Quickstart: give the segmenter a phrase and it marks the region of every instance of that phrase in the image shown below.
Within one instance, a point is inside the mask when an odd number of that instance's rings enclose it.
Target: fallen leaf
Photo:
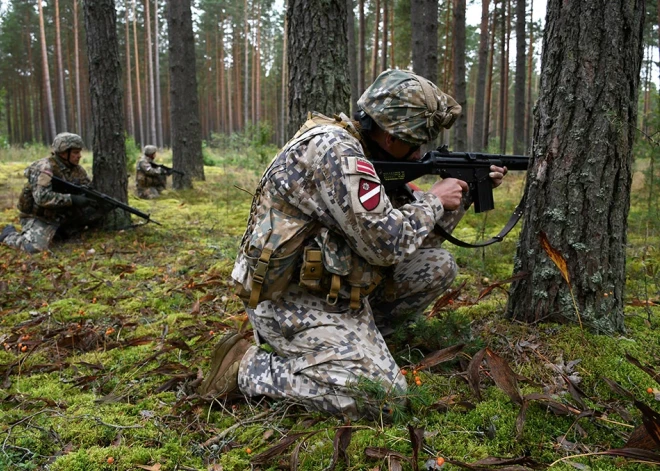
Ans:
[[[555,249],[551,245],[545,232],[540,231],[539,235],[539,239],[542,247],[560,271],[567,284],[571,286],[568,270],[567,264],[563,256]]]

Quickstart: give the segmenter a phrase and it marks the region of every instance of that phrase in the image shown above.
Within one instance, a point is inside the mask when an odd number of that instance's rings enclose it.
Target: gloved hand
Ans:
[[[86,206],[93,205],[95,201],[83,195],[72,194],[71,197],[72,205],[75,207],[84,207]]]

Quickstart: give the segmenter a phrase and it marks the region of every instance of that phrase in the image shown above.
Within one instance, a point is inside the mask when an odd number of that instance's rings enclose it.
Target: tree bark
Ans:
[[[380,0],[375,0],[375,11],[374,30],[374,34],[372,54],[371,69],[371,81],[374,82],[378,74],[378,62],[379,40],[380,14]]]
[[[178,189],[192,188],[192,179],[205,180],[202,154],[195,58],[195,47],[190,0],[168,0],[168,29],[169,33],[170,73],[171,80],[170,87],[171,107],[170,105],[173,167],[185,173],[184,176],[173,174],[173,188]]]
[[[126,86],[127,90],[126,107],[127,111],[126,113],[128,120],[128,133],[135,138],[135,125],[133,109],[133,102],[132,83],[130,61],[130,53],[129,8],[128,1],[125,1],[125,50],[126,72]],[[76,42],[76,70],[78,67],[77,61],[78,53],[78,48]],[[77,2],[74,0],[74,6]]]
[[[412,49],[412,63],[414,72],[437,84],[438,50],[438,0],[416,0],[411,2]]]
[[[60,132],[68,131],[68,127],[66,111],[66,102],[65,85],[62,52],[60,27],[59,0],[55,0],[55,29],[56,45],[55,50],[57,66],[58,98],[59,103],[58,107],[59,125]]]
[[[244,94],[243,98],[244,128],[246,131],[250,120],[249,115],[249,69],[249,33],[248,10],[248,0],[244,0]]]
[[[478,70],[475,96],[474,119],[472,137],[472,145],[471,147],[473,151],[479,151],[483,150],[485,92],[486,88],[486,80],[488,65],[488,48],[489,44],[488,37],[489,7],[489,0],[482,0],[482,8],[480,30],[480,39],[478,53]]]
[[[525,149],[527,150],[530,144],[530,138],[532,123],[532,111],[533,105],[532,92],[533,70],[534,33],[533,10],[533,0],[530,3],[530,17],[529,40],[529,46],[527,64],[527,89],[526,98],[525,121]]]
[[[383,30],[382,37],[381,60],[381,71],[385,71],[387,68],[388,39],[388,21],[389,17],[388,6],[388,0],[382,0],[383,10]]]
[[[155,121],[156,119],[157,142],[159,147],[163,147],[164,143],[162,117],[162,98],[160,78],[159,30],[158,7],[158,0],[154,0],[154,44],[155,66],[155,100],[156,114]]]
[[[526,54],[525,34],[526,18],[526,7],[525,0],[516,0],[516,72],[515,76],[514,115],[513,150],[514,154],[521,155],[525,153],[525,96]]]
[[[361,96],[365,89],[366,61],[365,29],[365,19],[364,4],[365,0],[358,0],[359,4],[359,30],[358,61],[358,94]]]
[[[489,53],[487,77],[485,109],[484,126],[484,130],[482,148],[486,149],[488,146],[490,135],[490,121],[492,101],[492,83],[494,63],[494,49],[498,15],[497,4],[498,0],[494,0],[493,18],[491,24],[490,50]]]
[[[454,66],[453,78],[454,86],[454,98],[463,110],[467,111],[466,74],[466,54],[465,50],[466,46],[466,25],[465,20],[466,4],[466,0],[454,0],[454,30],[453,34]],[[467,125],[465,113],[462,113],[453,126],[454,130],[454,151],[467,151]]]
[[[150,17],[150,0],[145,0],[145,13],[146,35],[147,64],[148,80],[148,86],[149,92],[148,97],[149,105],[149,144],[157,144],[157,139],[155,117],[155,93],[154,70],[153,54]]]
[[[348,60],[350,79],[350,88],[351,92],[350,103],[350,109],[351,117],[357,110],[357,102],[359,98],[358,85],[358,76],[356,54],[355,28],[354,5],[354,0],[347,0],[347,31],[348,53]]]
[[[114,0],[88,0],[84,2],[84,11],[88,58],[93,132],[93,186],[99,191],[123,202],[128,201],[126,159],[124,136],[124,123],[122,106],[121,75],[115,4]],[[130,222],[130,216],[125,211],[113,211],[106,217],[105,226],[109,228],[123,227]]]
[[[288,90],[288,61],[287,57],[288,51],[288,21],[286,13],[284,20],[283,43],[282,62],[281,106],[280,110],[281,114],[280,139],[280,146],[284,145],[288,139],[287,135],[288,117],[288,108],[287,104]],[[285,3],[285,7],[288,11],[288,0]]]
[[[506,153],[506,134],[507,130],[506,121],[506,110],[508,99],[507,76],[508,64],[507,55],[508,51],[507,32],[508,17],[506,8],[509,0],[502,0],[502,9],[500,39],[500,78],[499,111],[499,123],[500,153]]]
[[[626,233],[632,175],[632,149],[637,113],[640,74],[643,52],[644,0],[584,0],[577,2],[549,0],[544,37],[540,94],[537,105],[532,154],[534,158],[529,171],[526,186],[527,202],[514,271],[528,273],[527,277],[513,285],[507,308],[509,317],[530,322],[547,321],[576,321],[578,310],[581,323],[600,333],[622,332],[624,328],[624,306]],[[541,231],[545,232],[551,245],[566,260],[569,285],[540,245],[539,236]]]
[[[42,60],[42,64],[44,85],[44,89],[46,97],[46,104],[48,116],[48,125],[50,134],[47,138],[48,141],[52,142],[57,132],[54,112],[50,79],[48,61],[46,38],[42,2],[38,1],[40,29]]]
[[[140,68],[140,60],[138,44],[137,27],[137,9],[136,4],[137,0],[133,0],[133,25],[134,47],[135,72],[136,82],[137,104],[139,128],[140,132],[139,139],[135,139],[143,146],[147,144],[147,139],[145,135],[145,130],[142,109],[141,91]]]
[[[292,136],[306,119],[307,112],[314,110],[330,116],[349,109],[350,99],[350,83],[347,58],[348,50],[346,26],[346,0],[330,0],[318,3],[301,0],[291,0],[287,11],[289,48],[289,114],[290,118],[288,135]]]

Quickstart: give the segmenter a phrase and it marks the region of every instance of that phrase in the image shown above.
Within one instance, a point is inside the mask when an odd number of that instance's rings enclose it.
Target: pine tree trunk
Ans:
[[[158,147],[164,147],[162,109],[162,96],[160,78],[160,64],[159,33],[158,0],[154,0],[154,45],[155,67],[155,95],[156,119],[157,143]]]
[[[125,151],[121,85],[121,73],[115,4],[113,0],[96,0],[83,2],[88,55],[93,134],[93,185],[99,191],[123,202],[128,200],[127,185],[126,156]],[[106,228],[122,227],[130,223],[130,216],[124,211],[118,210],[110,212],[105,221]]]
[[[375,9],[374,32],[373,46],[372,53],[371,70],[372,74],[371,81],[374,82],[378,74],[378,62],[379,40],[380,14],[380,0],[375,0]]]
[[[39,14],[42,62],[44,89],[46,97],[46,104],[48,116],[48,127],[50,134],[47,138],[48,143],[52,141],[57,133],[56,128],[56,124],[53,106],[52,94],[50,80],[46,40],[42,2],[40,0],[38,3]]]
[[[640,75],[643,52],[644,0],[584,0],[577,2],[549,0],[543,44],[540,97],[537,104],[532,154],[534,158],[529,171],[526,185],[527,203],[514,269],[516,273],[528,273],[527,277],[513,284],[507,310],[512,318],[529,322],[546,321],[579,321],[597,332],[610,334],[624,330],[624,303],[627,217],[629,211],[632,174],[632,147],[635,133]],[[540,231],[545,232],[551,245],[566,261],[570,286],[539,243]]]
[[[359,33],[358,56],[358,95],[360,95],[364,92],[365,88],[366,62],[365,25],[365,17],[364,4],[365,0],[358,0],[359,4]]]
[[[534,33],[533,12],[533,1],[530,1],[530,17],[529,40],[529,46],[527,64],[527,89],[526,98],[525,121],[525,149],[527,150],[530,145],[530,138],[532,123],[532,111],[533,103],[532,92],[533,70]]]
[[[256,94],[255,98],[256,104],[256,113],[255,120],[257,124],[260,122],[261,116],[261,47],[261,5],[259,5],[258,10],[258,15],[257,17],[259,20],[257,24],[256,59]]]
[[[452,38],[451,23],[450,19],[451,17],[453,2],[451,0],[447,0],[446,3],[445,32],[445,51],[443,63],[442,85],[442,89],[449,90],[449,83],[451,75],[451,70],[453,54],[450,48],[453,44]]]
[[[290,0],[287,12],[288,22],[289,54],[289,99],[290,119],[288,135],[292,136],[306,119],[307,112],[314,110],[330,116],[336,113],[348,110],[350,102],[350,82],[348,68],[348,50],[346,26],[346,0],[330,0],[317,4],[302,0]]]
[[[395,69],[395,35],[394,14],[395,6],[394,4],[391,10],[389,24],[390,22],[390,68]]]
[[[138,44],[137,27],[137,9],[136,4],[137,0],[133,0],[133,25],[135,71],[136,83],[137,103],[138,119],[140,135],[136,142],[139,142],[143,146],[149,143],[145,135],[145,129],[144,125],[142,104],[141,91],[140,66],[140,60]]]
[[[56,45],[55,50],[57,66],[58,98],[59,104],[58,108],[59,120],[59,126],[60,132],[68,131],[68,128],[66,112],[66,101],[65,88],[64,73],[62,55],[59,9],[59,0],[55,0],[55,29]]]
[[[388,21],[389,17],[388,6],[388,0],[382,0],[383,4],[383,31],[382,36],[381,59],[381,71],[387,70],[388,37]]]
[[[515,78],[514,115],[513,150],[514,154],[521,155],[525,153],[525,96],[526,52],[525,37],[526,15],[526,7],[525,0],[516,0],[516,69]]]
[[[491,28],[490,45],[488,64],[485,107],[484,130],[482,148],[486,149],[488,146],[490,135],[490,122],[492,102],[492,89],[494,61],[494,50],[498,16],[497,4],[498,0],[494,0],[494,8],[492,16]]]
[[[454,0],[454,27],[453,38],[454,60],[454,71],[453,75],[454,89],[454,97],[464,111],[454,124],[454,150],[459,151],[467,151],[467,125],[465,112],[467,111],[466,74],[465,56],[466,26],[465,22],[466,0]]]
[[[287,135],[288,123],[288,107],[287,103],[288,93],[288,60],[287,56],[288,52],[288,15],[285,14],[284,22],[283,41],[282,64],[281,103],[280,111],[281,115],[280,122],[280,138],[279,145],[283,146],[288,139]],[[288,10],[288,0],[285,3],[286,10]]]
[[[249,33],[248,10],[248,0],[244,0],[244,78],[244,86],[243,107],[244,129],[247,130],[250,119],[249,118],[249,69]]]
[[[438,0],[417,0],[411,2],[412,54],[412,63],[414,72],[437,84],[438,50]]]
[[[472,136],[472,151],[482,151],[484,139],[484,110],[486,90],[486,81],[488,65],[488,48],[489,44],[488,37],[489,7],[489,0],[482,0],[482,9],[480,29],[480,38],[478,54],[478,72],[476,86],[474,113],[474,122]]]
[[[155,119],[155,92],[154,69],[153,52],[151,32],[150,13],[150,0],[145,0],[145,14],[146,36],[147,34],[145,47],[147,51],[148,92],[149,122],[149,137],[148,139],[150,144],[157,144],[156,126]]]
[[[349,68],[351,96],[350,101],[350,109],[351,117],[357,110],[357,100],[359,99],[358,84],[357,55],[355,35],[354,0],[347,0],[347,30],[348,52],[348,62]]]
[[[204,180],[204,173],[199,115],[198,97],[195,56],[195,47],[191,8],[191,0],[168,0],[168,21],[170,64],[170,90],[171,104],[170,108],[173,163],[173,167],[185,173],[185,176],[173,175],[173,188],[178,189],[192,188],[192,179]]]
[[[502,7],[500,39],[500,77],[499,102],[498,106],[499,110],[498,129],[498,133],[500,141],[500,153],[506,153],[506,121],[505,117],[508,92],[506,85],[506,72],[508,68],[507,57],[507,42],[506,38],[507,26],[506,2],[509,0],[502,0]]]
[[[130,61],[130,52],[129,9],[128,0],[125,3],[125,58],[126,64],[125,68],[126,74],[126,84],[127,94],[126,103],[128,127],[128,133],[135,138],[135,125],[133,109],[133,102],[132,83]],[[76,44],[76,69],[78,68],[77,59],[78,49]],[[74,1],[74,5],[78,2]]]

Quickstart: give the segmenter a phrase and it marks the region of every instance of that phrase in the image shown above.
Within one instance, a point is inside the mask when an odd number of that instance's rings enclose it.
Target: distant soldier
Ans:
[[[156,146],[148,145],[143,148],[143,154],[136,163],[136,184],[138,197],[144,199],[152,199],[157,198],[166,187],[167,180],[167,176],[171,174],[171,170],[154,165],[157,150]]]
[[[27,182],[22,191],[17,206],[20,212],[22,229],[19,233],[13,225],[6,226],[0,234],[0,242],[10,246],[19,248],[29,253],[47,250],[55,236],[65,238],[99,222],[108,210],[98,206],[95,201],[83,195],[70,194],[57,191],[57,185],[52,176],[79,185],[89,185],[91,181],[83,167],[79,165],[84,144],[80,136],[70,133],[60,133],[55,138],[52,145],[51,155],[32,163],[24,172]]]

